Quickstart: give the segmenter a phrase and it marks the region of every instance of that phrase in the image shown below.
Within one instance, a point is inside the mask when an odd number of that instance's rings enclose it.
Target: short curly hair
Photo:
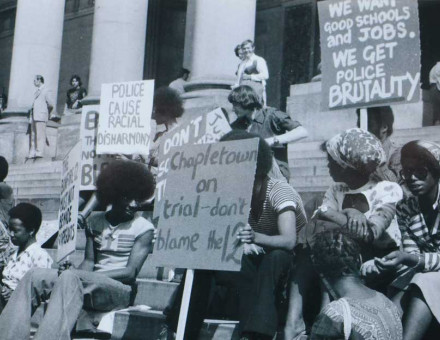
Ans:
[[[242,130],[235,129],[224,135],[219,141],[228,141],[248,139],[255,138],[259,138],[256,172],[257,175],[267,175],[272,167],[273,155],[272,151],[270,147],[264,139],[258,135]]]
[[[42,222],[42,213],[40,209],[34,205],[29,203],[24,202],[18,204],[14,207],[9,210],[8,214],[11,219],[19,219],[23,224],[23,225],[28,232],[34,231],[36,235],[38,231]]]
[[[184,111],[183,105],[183,101],[179,93],[175,90],[167,86],[165,86],[157,89],[154,94],[154,98],[153,102],[154,106],[154,115],[160,115],[172,118],[177,118],[182,116]]]
[[[346,275],[352,275],[359,276],[359,272],[362,261],[360,254],[360,244],[350,236],[347,232],[340,229],[334,229],[325,231],[314,236],[313,243],[311,247],[312,259],[315,269],[325,277],[327,278],[336,279]]]
[[[228,96],[228,101],[233,105],[239,105],[243,108],[247,110],[261,109],[262,105],[261,100],[259,96],[250,86],[246,85],[242,85],[233,89]]]
[[[98,176],[96,184],[98,201],[104,206],[114,203],[124,197],[130,200],[144,201],[151,197],[154,193],[155,187],[155,181],[153,176],[148,170],[145,165],[137,162],[124,160],[115,160],[105,167]]]

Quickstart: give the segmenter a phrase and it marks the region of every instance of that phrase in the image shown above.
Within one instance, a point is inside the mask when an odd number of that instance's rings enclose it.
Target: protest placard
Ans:
[[[62,167],[62,183],[60,200],[59,217],[58,248],[57,246],[57,261],[60,261],[75,250],[76,241],[77,223],[79,197],[80,177],[81,155],[81,142],[78,142],[70,151],[64,159]]]
[[[167,178],[168,184],[165,191],[162,208],[159,212],[159,223],[153,258],[157,264],[183,268],[240,271],[242,248],[237,240],[238,229],[247,224],[251,201],[258,149],[258,139],[243,140],[201,145],[188,145],[173,148],[170,152],[170,163]]]
[[[420,94],[419,86],[420,80],[420,47],[418,13],[418,6],[417,1],[409,0],[329,0],[318,2],[321,44],[323,109],[338,109],[352,107],[363,107],[395,102],[414,102],[419,100]]]
[[[82,108],[80,140],[82,144],[81,159],[81,181],[80,190],[95,190],[96,180],[102,168],[106,166],[110,162],[113,157],[110,155],[98,155],[96,152],[96,139],[99,115],[99,105],[84,105]]]
[[[101,90],[100,115],[98,127],[96,152],[99,154],[113,154],[117,153],[124,154],[148,154],[149,150],[150,136],[150,124],[153,105],[154,80],[142,80],[129,82],[102,84]]]
[[[225,134],[232,130],[225,116],[220,108],[218,108],[208,113],[199,115],[195,117],[193,116],[182,119],[176,128],[163,135],[159,144],[157,157],[158,159],[158,171],[156,181],[155,206],[154,217],[158,216],[158,212],[161,208],[163,195],[167,181],[166,177],[169,170],[170,152],[173,147],[191,144],[204,144],[217,142]]]

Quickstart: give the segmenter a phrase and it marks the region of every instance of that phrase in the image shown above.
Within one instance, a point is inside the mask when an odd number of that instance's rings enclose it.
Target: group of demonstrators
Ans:
[[[228,99],[237,118],[230,123],[233,130],[222,137],[220,142],[253,138],[259,138],[258,153],[248,224],[238,230],[237,240],[244,246],[240,272],[196,270],[185,328],[185,339],[197,339],[204,319],[222,304],[229,304],[221,313],[238,320],[241,340],[273,339],[278,332],[286,339],[350,339],[409,340],[422,339],[432,324],[440,319],[440,306],[438,298],[440,259],[440,145],[425,141],[411,141],[399,149],[390,141],[394,116],[388,107],[368,109],[368,125],[370,132],[357,128],[347,130],[326,141],[321,147],[327,156],[329,173],[334,181],[308,223],[301,197],[289,183],[291,175],[287,159],[287,144],[307,136],[307,131],[287,114],[263,104],[262,97],[250,85],[239,85],[232,90]],[[152,117],[160,128],[154,137],[151,156],[136,162],[122,155],[102,170],[98,178],[94,200],[107,210],[91,215],[89,207],[80,217],[86,233],[85,259],[76,269],[67,261],[54,270],[49,255],[36,244],[35,236],[41,223],[41,212],[34,206],[25,202],[12,207],[10,199],[0,200],[0,212],[7,211],[1,218],[3,272],[1,301],[4,308],[0,316],[1,339],[29,339],[32,313],[45,301],[49,305],[33,339],[69,339],[73,328],[80,329],[84,309],[106,312],[126,307],[134,301],[136,277],[154,244],[154,224],[137,213],[150,203],[155,191],[154,170],[157,166],[157,148],[166,134],[176,128],[184,111],[179,93],[169,87],[156,90]],[[164,313],[166,317],[160,339],[173,339],[177,329],[185,279],[185,275]],[[246,40],[237,52],[245,55],[254,45]],[[310,322],[306,308],[311,305],[320,306]],[[219,287],[226,287],[227,297],[222,300],[216,294]],[[7,171],[0,160],[0,177],[6,178]],[[7,185],[0,182],[0,194],[7,196]]]

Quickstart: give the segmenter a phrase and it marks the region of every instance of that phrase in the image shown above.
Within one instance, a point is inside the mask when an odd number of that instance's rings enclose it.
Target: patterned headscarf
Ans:
[[[333,137],[326,142],[326,149],[331,158],[339,165],[344,168],[350,168],[367,175],[373,173],[379,165],[386,161],[386,155],[379,139],[369,132],[358,128],[351,128]]]
[[[431,154],[433,155],[433,156],[437,161],[440,165],[440,145],[436,143],[429,141],[418,140],[416,143],[417,143],[417,145],[425,149]]]

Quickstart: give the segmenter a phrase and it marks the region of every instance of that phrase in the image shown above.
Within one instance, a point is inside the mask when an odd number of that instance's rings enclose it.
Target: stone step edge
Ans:
[[[125,310],[115,311],[115,314],[134,315],[149,317],[152,317],[165,320],[165,317],[163,311],[150,309],[150,310],[145,311],[133,310]],[[213,324],[222,325],[234,325],[234,326],[239,324],[239,321],[233,320],[208,319],[204,319],[204,324],[213,325]]]

